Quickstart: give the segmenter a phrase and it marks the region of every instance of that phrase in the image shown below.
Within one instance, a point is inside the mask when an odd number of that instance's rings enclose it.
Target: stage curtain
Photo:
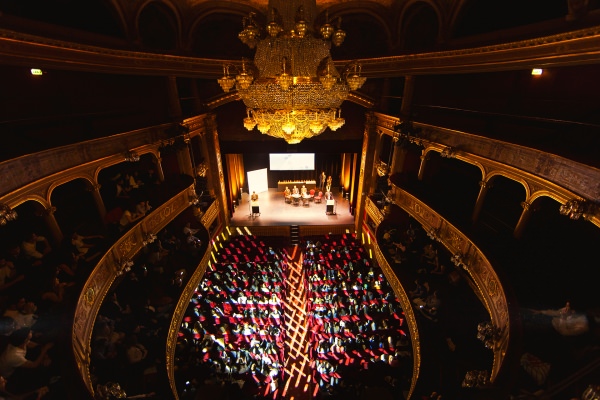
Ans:
[[[226,154],[226,158],[228,175],[230,187],[229,189],[232,199],[238,199],[240,195],[240,188],[243,188],[245,182],[244,181],[245,173],[244,169],[243,156],[242,154]]]

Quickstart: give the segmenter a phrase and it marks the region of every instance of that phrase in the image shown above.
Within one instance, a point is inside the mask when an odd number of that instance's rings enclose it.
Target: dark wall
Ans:
[[[319,153],[315,154],[315,170],[309,171],[272,171],[269,169],[269,153],[256,153],[252,154],[244,154],[244,168],[246,172],[259,169],[268,168],[268,184],[269,188],[277,188],[278,181],[289,180],[296,180],[300,181],[307,180],[314,180],[318,182],[321,171],[325,171],[326,175],[331,175],[334,187],[339,186],[339,175],[341,171],[341,154],[327,154]]]

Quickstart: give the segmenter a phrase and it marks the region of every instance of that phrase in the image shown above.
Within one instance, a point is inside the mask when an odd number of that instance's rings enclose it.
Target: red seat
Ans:
[[[314,197],[314,202],[317,203],[321,203],[322,198],[323,194],[320,190],[317,196],[316,194]],[[311,190],[311,192],[314,192],[314,190]]]

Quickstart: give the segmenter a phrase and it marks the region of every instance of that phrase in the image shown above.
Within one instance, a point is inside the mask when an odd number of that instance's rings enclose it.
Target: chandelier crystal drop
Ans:
[[[340,106],[352,90],[358,90],[367,79],[361,76],[360,64],[352,63],[341,73],[335,67],[330,55],[331,43],[339,47],[347,34],[341,29],[341,18],[337,18],[337,25],[334,29],[326,13],[325,23],[319,28],[314,26],[314,20],[317,10],[315,0],[269,0],[270,15],[269,20],[263,32],[256,21],[256,16],[253,12],[242,20],[243,29],[238,36],[248,46],[256,50],[253,64],[242,60],[241,71],[233,78],[230,73],[231,64],[224,67],[224,76],[217,81],[226,93],[235,87],[239,96],[247,107],[247,116],[243,121],[244,127],[250,131],[258,129],[261,133],[286,140],[290,144],[296,144],[307,138],[321,134],[328,128],[334,131],[344,125],[345,120],[341,116]]]

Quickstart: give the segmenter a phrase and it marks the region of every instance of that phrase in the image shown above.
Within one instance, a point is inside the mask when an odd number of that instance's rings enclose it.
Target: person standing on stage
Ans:
[[[326,185],[326,191],[329,192],[331,191],[332,180],[332,176],[328,176],[327,178]]]
[[[327,179],[325,172],[323,171],[320,176],[320,187],[319,185],[320,190],[324,190],[325,185],[326,181],[326,177]]]
[[[253,191],[251,197],[251,201],[257,201],[258,199],[258,195],[254,192],[256,191]]]

